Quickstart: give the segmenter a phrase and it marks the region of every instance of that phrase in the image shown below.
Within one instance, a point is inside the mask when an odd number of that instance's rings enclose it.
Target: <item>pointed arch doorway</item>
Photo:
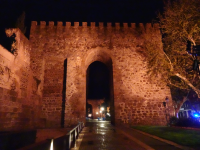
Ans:
[[[89,114],[93,114],[91,118],[95,119],[98,117],[107,117],[107,120],[110,120],[113,125],[115,122],[114,106],[113,87],[113,71],[112,60],[110,56],[104,51],[101,49],[96,49],[91,51],[90,52],[87,56],[86,61],[86,117],[89,117]],[[101,108],[105,108],[102,111]]]

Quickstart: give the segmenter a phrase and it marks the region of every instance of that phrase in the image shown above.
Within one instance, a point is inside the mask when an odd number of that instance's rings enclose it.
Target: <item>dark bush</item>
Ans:
[[[193,118],[182,118],[178,119],[178,120],[175,125],[175,126],[186,127],[190,127],[199,128],[200,127],[200,123],[197,119]]]
[[[172,117],[171,117],[169,121],[170,125],[172,125],[172,126],[177,124],[178,120],[178,118],[174,116]]]

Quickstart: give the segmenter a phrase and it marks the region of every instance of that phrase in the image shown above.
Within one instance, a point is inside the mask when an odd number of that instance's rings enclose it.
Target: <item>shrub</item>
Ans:
[[[178,118],[174,116],[169,119],[169,124],[172,125],[172,126],[177,124],[178,120]]]
[[[191,118],[180,118],[179,120],[178,118],[177,124],[176,122],[175,126],[186,127],[200,127],[200,123],[197,119]]]

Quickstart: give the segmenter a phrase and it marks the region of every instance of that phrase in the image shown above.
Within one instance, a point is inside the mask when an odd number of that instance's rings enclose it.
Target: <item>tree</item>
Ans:
[[[194,45],[196,45],[196,41],[200,40],[200,0],[177,0],[172,2],[168,1],[164,9],[164,13],[159,15],[160,24],[161,30],[163,37],[163,45],[159,45],[158,42],[159,36],[155,34],[155,30],[151,30],[150,33],[144,35],[145,41],[145,53],[148,63],[149,74],[154,77],[162,74],[162,81],[166,82],[169,85],[177,87],[181,89],[187,89],[192,88],[197,94],[200,98],[199,81],[199,73],[193,70],[192,67],[194,61],[194,57],[187,52],[187,42],[190,41]]]
[[[168,83],[173,86],[175,86],[182,89],[186,89],[191,88],[197,93],[198,97],[200,97],[199,83],[199,72],[192,70],[192,65],[195,58],[190,55],[187,51],[187,45],[188,41],[192,43],[192,45],[196,46],[196,41],[200,40],[200,0],[176,0],[171,2],[170,1],[166,2],[163,15],[159,15],[160,24],[162,33],[164,37],[163,40],[164,45],[163,46],[164,50],[164,54],[169,64],[170,69],[169,76],[170,74]]]
[[[175,110],[175,114],[177,118],[178,117],[178,113],[181,107],[184,103],[189,97],[189,95],[191,92],[191,90],[189,90],[189,91],[185,89],[181,89],[174,86],[171,86],[170,88],[173,101],[173,105]]]
[[[158,34],[156,34],[156,29],[154,29],[145,34],[144,33],[145,45],[145,49],[144,54],[147,61],[148,68],[148,72],[151,79],[160,77],[160,81],[165,83],[173,90],[177,91],[177,89],[182,90],[184,94],[181,99],[182,103],[179,107],[178,110],[187,98],[187,93],[192,89],[198,96],[200,99],[200,89],[199,91],[200,83],[200,77],[198,71],[193,70],[193,66],[194,60],[199,59],[199,58],[192,56],[187,50],[187,46],[189,41],[194,47],[200,40],[200,0],[174,0],[172,1],[168,0],[165,4],[163,13],[158,15],[159,22],[162,35],[162,40],[163,44],[160,44]]]

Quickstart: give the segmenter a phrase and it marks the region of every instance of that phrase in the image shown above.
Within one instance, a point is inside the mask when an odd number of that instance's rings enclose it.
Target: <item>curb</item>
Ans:
[[[148,145],[144,143],[139,140],[128,134],[122,130],[118,128],[117,128],[119,132],[120,132],[126,136],[139,145],[147,150],[156,150],[154,149]]]
[[[195,128],[187,127],[183,127],[171,126],[173,128],[177,128],[184,129],[193,130],[200,131],[200,128]]]
[[[161,141],[174,146],[183,150],[194,150],[194,149],[189,147],[180,145],[171,141],[164,139],[161,138],[150,134],[139,130],[137,130],[133,128],[130,128],[133,130],[140,133],[148,136]]]

